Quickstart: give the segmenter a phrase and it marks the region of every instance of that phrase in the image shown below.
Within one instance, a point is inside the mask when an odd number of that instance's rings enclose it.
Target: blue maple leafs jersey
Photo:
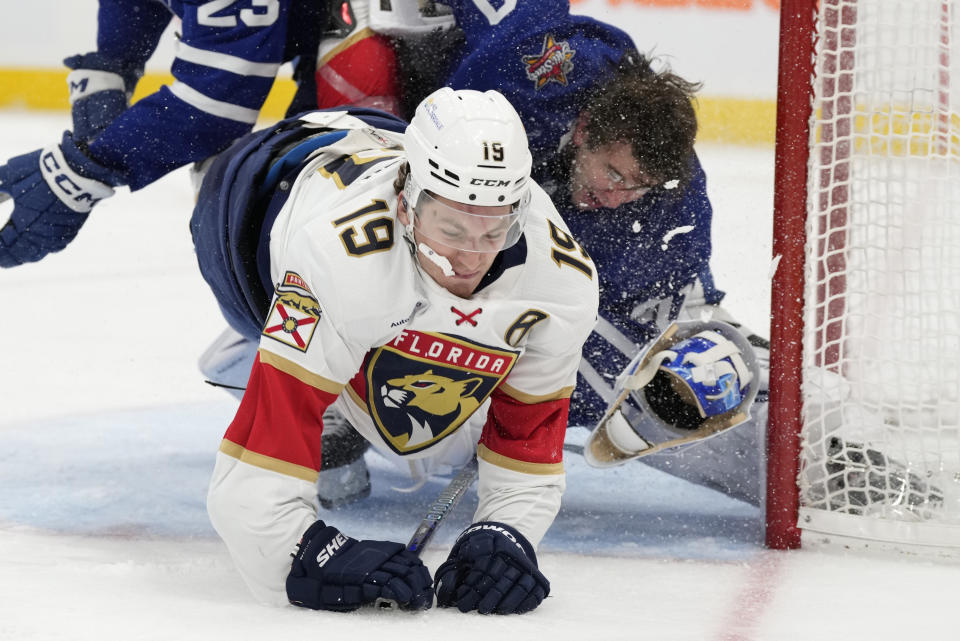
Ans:
[[[90,154],[103,164],[120,172],[131,189],[139,189],[180,166],[209,157],[252,128],[281,64],[301,56],[313,60],[324,23],[323,3],[300,0],[100,0],[98,16],[98,52],[140,70],[153,52],[162,33],[174,17],[179,18],[176,57],[171,68],[175,82],[140,100],[108,126],[89,146]]]
[[[588,17],[571,14],[568,0],[547,0],[502,4],[498,10],[487,0],[448,0],[460,28],[464,31],[467,46],[446,80],[453,88],[498,89],[515,105],[526,127],[534,159],[534,176],[548,192],[574,236],[593,257],[600,276],[600,319],[616,332],[595,332],[585,345],[582,372],[592,372],[591,383],[581,376],[571,406],[570,425],[593,425],[607,405],[598,389],[604,381],[610,385],[638,348],[655,337],[678,312],[692,283],[699,278],[708,304],[719,303],[724,294],[714,288],[709,266],[712,209],[707,195],[705,173],[695,157],[691,181],[682,189],[656,188],[639,200],[614,209],[579,210],[571,205],[567,181],[569,158],[564,158],[563,139],[584,107],[588,91],[605,80],[625,55],[639,55],[630,36],[614,26]]]
[[[542,169],[558,149],[560,140],[580,111],[582,96],[613,68],[625,53],[636,51],[632,41],[625,32],[588,17],[571,15],[567,0],[517,3],[509,13],[495,15],[496,24],[491,24],[489,2],[485,0],[451,0],[449,4],[466,38],[465,53],[447,80],[447,84],[455,88],[496,89],[503,93],[519,112],[526,128],[535,163]]]

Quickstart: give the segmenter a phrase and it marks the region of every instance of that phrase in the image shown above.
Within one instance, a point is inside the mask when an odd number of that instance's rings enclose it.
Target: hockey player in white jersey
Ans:
[[[593,264],[567,230],[547,195],[530,178],[531,158],[520,118],[501,94],[443,88],[423,101],[406,130],[385,114],[364,110],[313,112],[242,139],[214,163],[202,185],[191,226],[202,272],[236,333],[259,336],[259,349],[239,408],[222,441],[208,495],[208,513],[251,591],[264,602],[338,611],[351,610],[385,597],[410,610],[431,607],[435,590],[438,605],[485,613],[516,613],[534,609],[549,592],[549,583],[537,567],[535,548],[555,518],[564,486],[562,452],[569,403],[583,344],[596,320],[598,292]],[[386,457],[459,463],[476,454],[479,461],[479,503],[473,520],[433,578],[420,559],[398,542],[356,540],[336,528],[315,506],[324,412],[333,405]],[[469,420],[486,403],[486,422],[474,426]]]

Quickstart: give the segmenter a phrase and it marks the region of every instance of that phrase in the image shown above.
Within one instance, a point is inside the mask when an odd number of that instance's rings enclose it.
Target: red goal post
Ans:
[[[792,549],[813,542],[837,542],[955,556],[960,552],[960,156],[960,90],[950,85],[960,72],[960,52],[951,51],[960,34],[960,0],[782,0],[778,86],[773,251],[777,266],[772,285],[771,359],[767,481],[767,546]]]

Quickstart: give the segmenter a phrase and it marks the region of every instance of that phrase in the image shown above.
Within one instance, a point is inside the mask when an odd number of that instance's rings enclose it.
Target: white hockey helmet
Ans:
[[[467,205],[486,206],[519,205],[528,202],[532,159],[523,125],[516,111],[503,95],[496,91],[454,90],[445,86],[431,94],[419,104],[405,135],[405,147],[411,172],[404,193],[411,206],[416,206],[422,189]]]
[[[411,221],[409,232],[414,227],[437,242],[466,251],[499,251],[513,245],[522,234],[531,197],[530,176],[532,161],[524,128],[517,112],[501,93],[495,91],[455,90],[445,87],[436,91],[421,102],[405,134],[405,148],[409,167],[403,195],[417,222]],[[440,208],[461,221],[454,226],[483,232],[480,239],[467,240],[440,238],[425,231],[419,226],[420,212]],[[487,213],[484,208],[497,208],[496,213]],[[438,197],[453,203],[440,203]]]

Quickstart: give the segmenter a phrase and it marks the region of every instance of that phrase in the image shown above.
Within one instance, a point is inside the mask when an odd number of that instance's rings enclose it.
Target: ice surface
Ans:
[[[510,617],[484,617],[437,609],[417,614],[374,611],[340,614],[262,607],[252,600],[206,518],[204,498],[215,450],[236,405],[227,395],[202,383],[195,359],[223,327],[215,304],[196,268],[187,226],[192,200],[187,174],[181,170],[139,193],[122,192],[99,206],[70,248],[37,264],[0,271],[0,640],[72,640],[361,639],[398,641],[432,639],[628,639],[722,641],[955,639],[952,612],[960,570],[952,565],[814,552],[776,553],[761,548],[758,510],[634,463],[607,472],[588,468],[578,456],[568,455],[568,489],[561,514],[540,547],[540,565],[552,583],[552,596],[533,614]],[[728,307],[753,329],[765,335],[769,294],[772,149],[701,147],[716,213],[714,232],[718,286],[728,291]],[[391,490],[411,483],[372,452],[373,495],[366,501],[329,515],[328,519],[355,537],[407,540],[444,481],[436,478],[412,494]],[[67,116],[0,112],[0,159],[59,140]],[[435,569],[458,531],[468,523],[476,498],[469,494],[423,557]],[[10,204],[0,206],[0,219],[6,219]]]

